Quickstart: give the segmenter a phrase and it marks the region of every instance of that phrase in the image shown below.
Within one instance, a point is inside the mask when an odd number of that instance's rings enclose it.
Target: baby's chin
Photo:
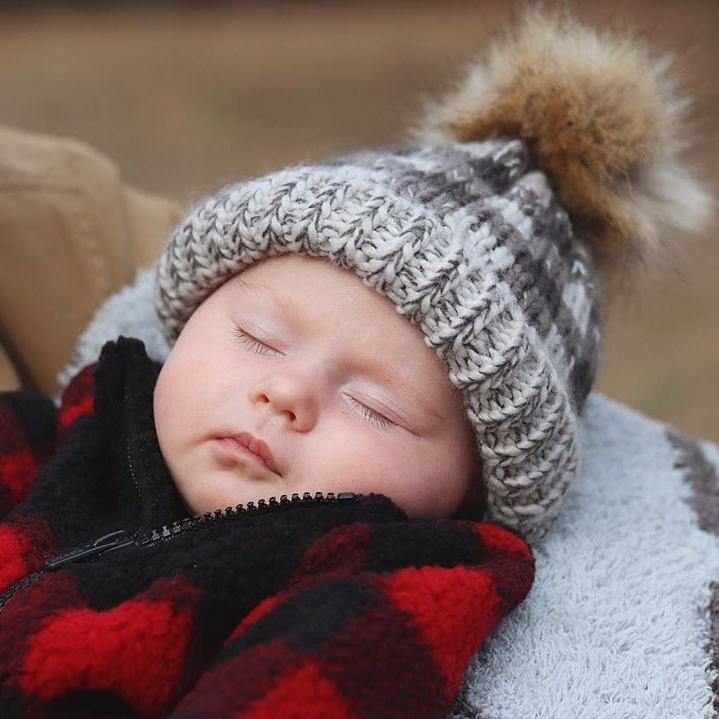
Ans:
[[[230,477],[221,479],[209,479],[202,483],[201,487],[185,487],[176,485],[186,507],[189,513],[195,515],[232,508],[252,502],[256,503],[261,499],[268,500],[273,497],[279,498],[283,494],[289,494],[284,487],[276,484],[270,485],[259,484],[256,480]]]
[[[179,457],[176,456],[172,466],[168,466],[170,477],[184,504],[188,514],[196,515],[246,504],[251,501],[256,502],[260,499],[268,499],[290,493],[282,477],[264,467],[255,465],[227,454],[206,443]]]

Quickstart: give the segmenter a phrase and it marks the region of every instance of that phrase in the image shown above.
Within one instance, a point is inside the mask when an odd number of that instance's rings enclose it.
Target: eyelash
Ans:
[[[235,327],[234,330],[236,335],[241,342],[249,347],[254,352],[257,354],[266,354],[266,352],[261,352],[260,348],[270,348],[266,345],[245,332],[239,327]]]
[[[348,396],[349,400],[358,407],[362,415],[369,421],[377,425],[383,429],[389,429],[396,426],[396,424],[387,418],[353,399],[354,398]]]
[[[360,403],[353,398],[348,396],[348,398],[360,411],[363,417],[383,429],[389,429],[397,426],[395,423],[368,407]],[[251,349],[255,354],[268,354],[260,350],[264,349],[272,349],[267,345],[254,338],[239,327],[234,327],[235,334],[240,341]]]

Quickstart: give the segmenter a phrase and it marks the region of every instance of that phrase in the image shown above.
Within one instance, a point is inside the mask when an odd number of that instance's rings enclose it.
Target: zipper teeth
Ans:
[[[126,454],[130,473],[137,493],[140,506],[142,505],[142,492],[135,472],[130,445],[130,440],[128,435],[125,442],[126,450]],[[127,404],[127,391],[126,389],[125,402]]]
[[[256,501],[251,501],[221,510],[195,515],[151,531],[143,537],[138,538],[137,534],[122,537],[123,530],[117,530],[97,540],[94,544],[113,535],[117,535],[117,541],[110,546],[97,546],[97,556],[131,545],[145,546],[174,537],[186,531],[219,521],[228,520],[243,514],[258,514],[282,507],[313,503],[333,503],[363,499],[365,494],[352,492],[328,493],[318,491],[313,494],[305,491],[301,497],[298,493],[286,494]],[[17,580],[0,593],[0,612],[16,592],[26,587],[45,573],[56,569],[51,563],[59,558],[66,558],[70,563],[76,550],[66,555],[62,555],[44,563],[42,567]],[[92,545],[86,545],[85,549],[91,549]],[[59,566],[67,562],[60,562]]]
[[[12,596],[18,591],[28,586],[36,579],[44,573],[45,569],[38,569],[13,582],[7,589],[0,594],[0,612]]]
[[[318,502],[333,503],[350,499],[361,499],[364,494],[352,492],[325,493],[318,491],[313,494],[305,491],[302,496],[296,493],[273,496],[266,499],[262,498],[256,501],[249,501],[245,504],[239,504],[235,506],[195,515],[152,530],[143,538],[138,539],[140,544],[145,544],[168,538],[183,532],[218,521],[228,520],[244,514],[259,514],[276,508]]]

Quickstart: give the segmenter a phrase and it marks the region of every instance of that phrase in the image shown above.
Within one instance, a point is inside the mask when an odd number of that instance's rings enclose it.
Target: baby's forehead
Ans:
[[[447,364],[429,343],[424,332],[384,294],[352,272],[320,258],[307,258],[297,255],[285,255],[278,258],[271,258],[229,278],[206,298],[204,303],[222,293],[231,305],[278,321],[283,329],[302,332],[307,335],[332,334],[361,356],[380,363],[392,360],[399,369],[414,375],[423,374],[437,383],[446,382]]]

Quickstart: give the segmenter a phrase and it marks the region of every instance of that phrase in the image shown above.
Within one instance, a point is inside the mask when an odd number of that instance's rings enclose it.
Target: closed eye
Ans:
[[[240,341],[240,342],[257,354],[268,354],[265,350],[269,350],[273,352],[278,352],[275,349],[258,340],[244,331],[243,329],[238,326],[234,326],[234,332]]]
[[[369,421],[379,426],[383,429],[387,429],[398,426],[392,421],[368,407],[360,403],[348,395],[348,398],[353,404],[359,408],[361,414]]]

